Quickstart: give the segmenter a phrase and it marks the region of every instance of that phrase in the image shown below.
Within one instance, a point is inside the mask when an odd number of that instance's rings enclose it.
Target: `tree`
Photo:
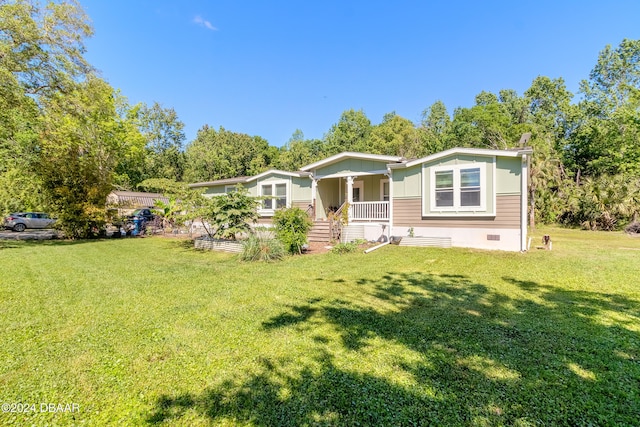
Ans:
[[[77,83],[74,90],[64,94],[53,95],[44,102],[43,132],[38,147],[40,154],[35,169],[36,175],[40,178],[49,204],[58,218],[58,223],[69,238],[89,238],[103,228],[106,214],[105,205],[107,195],[111,191],[115,175],[115,168],[119,159],[128,148],[128,136],[135,133],[135,126],[116,113],[117,98],[112,88],[102,80],[90,76],[85,82]]]
[[[401,117],[394,113],[389,113],[384,116],[382,123],[371,128],[368,140],[368,150],[365,151],[376,154],[393,155],[407,157],[417,157],[423,153],[419,136],[414,124],[409,120]]]
[[[580,90],[584,97],[579,106],[580,110],[579,123],[569,140],[567,158],[579,175],[597,176],[603,174],[612,175],[629,172],[635,174],[640,172],[640,90],[640,40],[625,40],[615,49],[608,45],[600,53],[597,62],[588,79],[582,81]]]
[[[247,190],[238,184],[235,190],[221,196],[216,196],[209,198],[202,196],[196,201],[196,208],[193,212],[193,216],[200,218],[209,237],[236,240],[240,233],[249,233],[251,230],[251,225],[257,222],[258,216],[257,209],[260,203],[258,199],[250,196]]]
[[[185,140],[184,123],[180,121],[174,109],[170,108],[164,108],[156,102],[150,107],[142,105],[139,111],[140,130],[146,141],[145,154],[145,166],[144,177],[149,178],[164,178],[181,181],[183,176],[185,163],[183,145]]]
[[[37,143],[41,130],[41,108],[43,100],[58,93],[70,91],[75,81],[84,77],[91,69],[83,56],[85,50],[83,40],[92,34],[87,18],[77,2],[50,2],[44,6],[38,1],[17,0],[11,1],[1,0],[0,5],[0,211],[32,209],[44,209],[40,180],[32,175],[33,164],[38,159]]]
[[[276,165],[278,169],[293,171],[297,170],[301,167],[319,160],[323,157],[322,152],[322,141],[317,139],[313,140],[306,140],[302,131],[298,129],[293,134],[289,140],[282,148],[278,156]]]
[[[272,160],[277,154],[277,148],[270,148],[266,140],[259,137],[254,137],[244,134],[232,132],[220,127],[218,131],[205,125],[198,133],[196,139],[186,147],[186,158],[185,179],[192,182],[213,180],[248,175],[256,174],[268,169]]]
[[[346,151],[367,151],[368,145],[368,140],[371,130],[371,123],[362,110],[356,111],[351,109],[342,113],[338,123],[334,124],[324,138],[325,144],[324,155],[329,156],[334,155]]]
[[[450,131],[451,123],[451,119],[445,105],[442,101],[438,100],[428,108],[422,112],[422,117],[421,126],[419,130],[419,134],[423,147],[422,152],[419,156],[432,154],[450,148],[454,148],[447,145],[447,135]]]
[[[40,2],[33,0],[19,0],[11,1],[5,0],[0,3],[0,79],[4,82],[12,75],[21,85],[27,93],[39,98],[62,92],[73,90],[73,82],[90,72],[91,68],[83,56],[85,51],[84,39],[92,35],[92,29],[84,12],[77,1],[49,2],[43,7]]]

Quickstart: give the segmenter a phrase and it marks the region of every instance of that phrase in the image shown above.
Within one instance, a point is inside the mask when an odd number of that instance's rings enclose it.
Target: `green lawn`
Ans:
[[[640,425],[640,239],[614,234],[544,228],[534,234],[534,246],[544,232],[552,235],[553,251],[533,250],[527,254],[388,246],[368,254],[297,256],[276,264],[240,263],[232,255],[193,251],[184,242],[158,238],[81,242],[0,242],[0,403],[37,405],[35,413],[0,413],[0,425],[292,425]],[[79,404],[76,412],[40,412],[40,403]]]

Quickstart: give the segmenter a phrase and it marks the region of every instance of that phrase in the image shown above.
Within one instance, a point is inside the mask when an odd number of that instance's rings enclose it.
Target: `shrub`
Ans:
[[[332,253],[341,254],[355,252],[359,247],[359,243],[357,242],[348,242],[344,243],[339,243],[334,246],[331,250]]]
[[[284,209],[276,211],[273,218],[273,222],[277,238],[283,243],[286,250],[291,254],[302,253],[302,247],[307,241],[307,234],[312,226],[312,222],[306,212],[299,208],[295,207],[288,209]]]
[[[285,255],[285,250],[283,245],[279,240],[260,237],[254,235],[250,235],[249,238],[243,241],[243,249],[240,255],[240,259],[244,261],[262,261],[269,262],[282,259]]]
[[[625,232],[631,234],[640,234],[640,222],[634,222],[630,224],[625,228]]]

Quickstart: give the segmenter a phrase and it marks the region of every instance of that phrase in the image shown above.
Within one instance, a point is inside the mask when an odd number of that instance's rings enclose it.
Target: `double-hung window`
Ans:
[[[263,197],[262,206],[263,210],[274,210],[287,207],[287,183],[269,183],[261,185],[261,196]]]
[[[482,211],[486,209],[486,175],[484,166],[472,165],[439,166],[432,168],[431,179],[431,211]]]

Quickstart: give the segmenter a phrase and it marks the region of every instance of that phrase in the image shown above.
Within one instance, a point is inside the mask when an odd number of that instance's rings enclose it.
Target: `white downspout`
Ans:
[[[387,168],[387,174],[389,181],[389,199],[388,203],[389,212],[388,216],[389,224],[387,232],[387,237],[389,242],[391,239],[391,230],[393,226],[393,180],[391,168]]]
[[[522,154],[522,164],[521,187],[521,220],[520,218],[521,226],[521,234],[520,251],[527,251],[527,231],[528,229],[527,224],[528,194],[528,180],[529,176],[528,167],[528,159],[527,154]]]

